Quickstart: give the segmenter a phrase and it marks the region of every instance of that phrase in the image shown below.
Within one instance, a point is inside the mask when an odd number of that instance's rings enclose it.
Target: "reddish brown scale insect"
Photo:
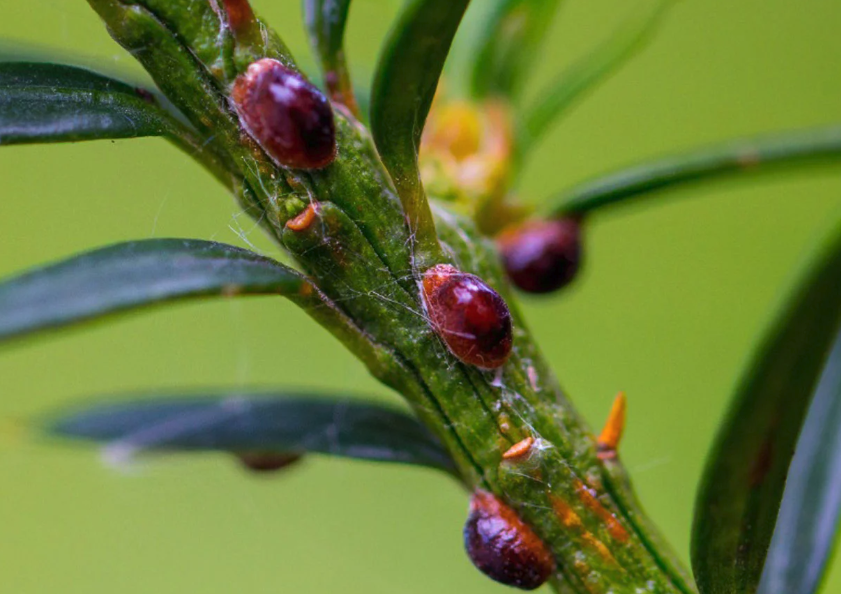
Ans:
[[[303,455],[298,454],[287,454],[268,452],[246,452],[237,454],[237,457],[243,466],[249,470],[262,473],[280,470],[285,468],[300,461]]]
[[[234,33],[237,34],[256,26],[255,17],[252,8],[247,0],[223,0],[223,4],[229,26]]]
[[[509,357],[513,341],[511,316],[507,305],[502,297],[477,276],[462,272],[452,266],[440,264],[433,267],[426,272],[423,279],[423,297],[432,326],[453,354],[463,362],[485,369],[501,367]]]
[[[464,530],[465,547],[471,560],[478,569],[494,580],[504,584],[526,590],[533,590],[545,583],[555,569],[555,562],[548,548],[529,526],[522,522],[514,510],[490,493],[480,490],[475,492],[471,501],[470,512]]]
[[[572,218],[530,221],[505,231],[497,239],[506,272],[514,284],[523,291],[533,293],[546,293],[554,291],[568,284],[574,279],[579,268],[581,256],[581,235],[580,222]]]
[[[337,151],[333,111],[326,97],[298,73],[288,68],[278,61],[266,58],[251,64],[245,73],[235,80],[231,94],[232,102],[244,127],[268,154],[281,166],[303,169],[318,169],[329,165],[334,159]]]

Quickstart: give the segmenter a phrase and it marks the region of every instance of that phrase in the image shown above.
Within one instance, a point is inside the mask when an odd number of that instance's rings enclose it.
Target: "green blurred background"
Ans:
[[[429,471],[314,458],[290,473],[269,478],[250,477],[225,456],[181,457],[146,462],[122,472],[105,467],[93,450],[41,444],[0,430],[0,593],[17,594],[85,592],[157,593],[392,592],[504,592],[471,567],[460,544],[467,499],[457,486]],[[622,453],[647,508],[686,559],[694,492],[707,448],[754,337],[769,317],[789,276],[809,245],[839,213],[841,182],[838,170],[828,168],[689,189],[662,202],[613,210],[595,218],[587,231],[587,269],[575,287],[555,298],[525,301],[526,314],[546,354],[577,405],[595,427],[601,423],[617,390],[626,390],[631,404]],[[571,182],[638,159],[738,135],[838,121],[841,108],[841,4],[830,0],[682,0],[669,15],[655,43],[557,125],[525,171],[522,195],[536,202]],[[101,392],[177,386],[279,384],[358,392],[396,403],[398,398],[379,385],[326,333],[281,299],[254,299],[176,306],[21,344],[0,351],[0,419],[10,423]],[[218,184],[164,141],[144,140],[0,149],[0,271],[2,275],[95,246],[131,238],[184,236],[240,243],[238,224],[261,249],[272,249]],[[4,0],[0,15],[0,38],[57,48],[61,59],[108,65],[112,71],[139,69],[110,39],[84,0]],[[610,31],[635,5],[627,0],[569,0],[553,29],[529,93]],[[359,79],[370,76],[379,44],[401,3],[396,0],[356,0],[350,21],[349,50]],[[255,0],[256,8],[275,25],[304,62],[311,64],[297,0]],[[837,563],[825,592],[841,591],[841,563]]]

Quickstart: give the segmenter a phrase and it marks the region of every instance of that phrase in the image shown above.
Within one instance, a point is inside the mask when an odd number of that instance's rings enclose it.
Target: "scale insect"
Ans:
[[[330,164],[336,157],[337,149],[334,115],[328,99],[299,73],[285,66],[277,60],[265,58],[252,63],[245,73],[235,79],[231,93],[231,102],[239,116],[241,124],[279,166],[301,169],[321,169]]]
[[[433,328],[454,355],[463,362],[484,369],[494,369],[502,366],[510,355],[513,343],[512,321],[509,308],[501,296],[476,275],[463,272],[450,265],[439,264],[426,271],[423,278],[423,300]]]

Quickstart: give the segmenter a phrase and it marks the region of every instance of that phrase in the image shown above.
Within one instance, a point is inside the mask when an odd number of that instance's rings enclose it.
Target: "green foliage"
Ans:
[[[308,282],[298,273],[279,263],[242,249],[214,242],[179,239],[153,239],[123,243],[95,250],[20,275],[0,283],[0,340],[17,337],[39,331],[68,325],[154,304],[213,296],[264,294],[299,295]]]
[[[148,136],[167,136],[174,139],[188,138],[192,135],[182,124],[158,106],[155,97],[149,92],[80,68],[51,64],[24,62],[0,63],[0,87],[4,88],[0,100],[0,144],[12,144],[75,141],[105,138],[128,138]]]
[[[134,451],[206,450],[287,455],[311,452],[430,466],[455,475],[466,488],[491,491],[532,527],[559,564],[552,583],[558,592],[694,594],[694,585],[640,506],[616,452],[601,449],[544,362],[516,306],[493,244],[449,205],[431,204],[421,178],[421,139],[442,72],[469,1],[409,0],[383,48],[370,97],[371,138],[359,121],[343,44],[350,0],[305,0],[307,26],[333,102],[349,108],[333,110],[338,149],[335,161],[322,169],[290,169],[265,155],[231,107],[230,85],[256,59],[269,57],[297,69],[286,44],[240,0],[210,3],[203,0],[89,0],[116,40],[144,65],[161,91],[148,92],[76,67],[26,62],[0,63],[0,145],[163,135],[205,165],[293,258],[299,271],[248,251],[212,242],[176,239],[129,242],[88,252],[0,283],[0,340],[154,304],[197,297],[278,294],[292,299],[350,349],[378,379],[402,394],[419,418],[369,404],[324,399],[282,390],[212,390],[190,398],[179,393],[63,412],[48,428],[54,434],[114,443],[109,447]],[[748,364],[711,456],[699,495],[693,538],[693,563],[700,594],[811,593],[819,582],[839,516],[837,492],[838,442],[838,348],[824,364],[841,319],[841,228],[821,244]],[[488,98],[501,102],[526,129],[520,139],[518,158],[574,100],[603,80],[646,42],[668,0],[635,18],[560,77],[529,110],[520,108],[520,94],[560,0],[497,0],[472,59],[472,108],[481,114]],[[547,209],[549,216],[583,216],[602,207],[683,184],[777,166],[834,161],[841,151],[841,130],[836,126],[747,140],[663,159],[599,178],[564,192]],[[517,334],[510,360],[496,372],[475,368],[449,353],[430,324],[419,289],[428,266],[444,262],[480,276],[508,302]],[[510,179],[479,159],[476,170],[495,182],[489,204],[503,204]],[[464,144],[482,146],[481,133],[456,120]],[[530,443],[525,455],[509,455],[512,445]]]
[[[304,6],[306,22],[315,49],[321,61],[322,70],[327,73],[342,69],[349,83],[349,75],[346,70],[347,66],[343,48],[345,28],[350,8],[351,0],[304,0]]]
[[[537,100],[522,115],[522,129],[519,133],[520,150],[525,153],[531,148],[551,129],[551,125],[561,117],[577,100],[609,78],[611,74],[632,58],[651,40],[665,12],[676,0],[656,0],[649,9],[636,12],[618,29],[592,51],[559,75],[551,85],[540,93]]]
[[[474,62],[472,81],[472,93],[479,98],[498,96],[517,100],[522,90],[524,81],[538,59],[540,47],[561,0],[494,0],[494,11],[485,27]]]
[[[314,49],[320,61],[327,88],[334,100],[346,104],[353,112],[358,112],[352,84],[344,49],[344,34],[350,6],[350,0],[304,0],[305,18]]]
[[[561,193],[547,205],[547,210],[557,217],[567,214],[584,214],[628,200],[648,198],[660,191],[687,184],[711,180],[722,177],[766,171],[781,167],[801,166],[811,163],[822,164],[836,161],[841,155],[841,126],[830,126],[752,138],[733,140],[723,144],[664,158],[603,175]]]
[[[820,245],[774,323],[759,342],[740,382],[728,416],[717,437],[699,490],[694,522],[692,548],[693,568],[702,593],[755,592],[774,529],[794,447],[826,359],[841,323],[841,229],[836,225],[829,237]]]
[[[841,396],[841,341],[837,338],[825,365],[808,412],[802,426],[789,471],[782,502],[758,589],[758,594],[786,594],[792,592],[815,592],[820,584],[836,538],[841,512]]]
[[[412,229],[417,235],[418,247],[434,260],[439,257],[433,222],[420,177],[418,158],[421,136],[451,44],[468,4],[468,0],[411,0],[404,9],[381,54],[372,91],[370,120],[373,135],[378,151],[396,186]]]
[[[441,445],[414,417],[383,405],[367,404],[352,396],[328,398],[317,394],[286,393],[237,389],[214,389],[191,394],[137,394],[109,397],[99,404],[91,404],[59,413],[43,425],[46,433],[55,436],[106,443],[112,451],[129,455],[152,452],[211,451],[289,455],[316,453],[348,458],[425,466],[451,473],[455,472],[451,459]]]
[[[82,141],[86,140],[132,138],[148,136],[163,136],[203,165],[225,185],[230,187],[230,180],[217,156],[207,150],[196,131],[182,121],[180,114],[170,112],[163,107],[158,94],[78,67],[57,64],[26,61],[0,61],[0,88],[4,89],[0,97],[0,145]]]

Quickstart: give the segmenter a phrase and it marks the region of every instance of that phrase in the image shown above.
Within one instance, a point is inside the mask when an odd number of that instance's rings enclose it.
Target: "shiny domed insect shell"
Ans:
[[[423,293],[426,310],[435,331],[455,356],[462,361],[483,369],[492,369],[502,366],[509,357],[513,342],[512,323],[509,309],[502,297],[477,276],[462,272],[450,265],[437,265],[426,272],[423,281]]]
[[[290,454],[271,452],[241,452],[236,455],[242,465],[249,470],[262,473],[280,470],[297,463],[303,458],[301,454]]]
[[[303,169],[319,169],[328,165],[335,159],[337,148],[334,115],[328,99],[301,75],[276,60],[265,58],[251,64],[245,73],[235,80],[231,95],[232,102],[244,127],[265,151],[281,166]]]
[[[580,265],[581,257],[581,231],[579,221],[573,218],[553,219],[555,220],[532,221],[504,231],[497,240],[505,269],[512,282],[523,291],[533,293],[549,293],[561,288],[571,282],[575,277]]]
[[[479,490],[474,493],[471,503],[469,516],[464,528],[465,547],[471,560],[477,568],[494,580],[504,584],[526,590],[536,589],[548,580],[556,566],[550,550],[528,525],[522,522],[514,510],[490,493]]]

